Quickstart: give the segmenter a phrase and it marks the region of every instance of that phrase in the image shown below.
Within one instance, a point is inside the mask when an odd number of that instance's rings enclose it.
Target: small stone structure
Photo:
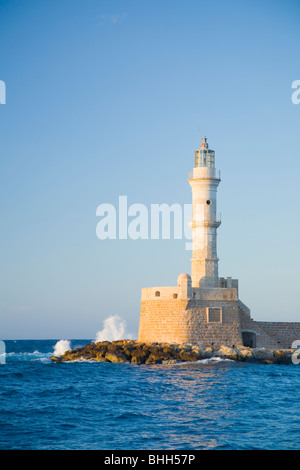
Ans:
[[[192,190],[193,212],[193,219],[191,225],[193,236],[193,253],[191,261],[191,276],[185,273],[178,275],[177,286],[142,288],[140,320],[138,338],[140,342],[150,343],[154,342],[165,343],[187,343],[207,347],[211,346],[215,348],[222,346],[234,347],[242,345],[252,348],[262,347],[273,348],[290,348],[293,342],[300,339],[300,322],[295,323],[281,322],[264,322],[254,321],[251,317],[249,308],[239,299],[238,290],[238,280],[229,277],[223,278],[218,276],[217,237],[217,229],[221,223],[220,217],[217,212],[217,188],[221,180],[220,173],[215,167],[215,152],[209,148],[205,136],[200,149],[195,151],[195,163],[192,176],[189,181]]]

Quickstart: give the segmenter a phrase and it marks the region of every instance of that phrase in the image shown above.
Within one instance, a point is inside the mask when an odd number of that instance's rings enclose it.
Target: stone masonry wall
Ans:
[[[242,345],[242,331],[249,331],[256,334],[256,347],[277,348],[290,348],[293,342],[300,339],[300,322],[263,322],[255,321],[241,309],[237,301],[218,301],[179,299],[157,299],[155,300],[142,300],[138,340],[147,343],[158,342],[198,344],[203,347],[212,346],[216,348],[222,345],[231,346]],[[207,311],[208,307],[222,308],[222,322],[208,322]]]
[[[300,340],[300,322],[260,322],[254,321],[255,326],[259,334],[257,337],[258,341],[257,345],[261,345],[267,348],[290,348],[292,344],[295,340]]]
[[[218,301],[216,302],[209,301],[181,300],[177,299],[171,300],[142,300],[141,307],[140,322],[138,340],[148,343],[154,342],[185,343],[198,344],[202,346],[209,346],[218,347],[222,345],[226,345],[230,346],[242,344],[240,331],[239,310],[237,301],[227,302]],[[207,322],[207,307],[222,308],[222,322]]]
[[[300,323],[296,322],[267,322],[255,321],[241,309],[240,311],[241,332],[246,331],[254,332],[256,335],[256,347],[277,348],[290,348],[293,342],[298,339],[300,340]]]

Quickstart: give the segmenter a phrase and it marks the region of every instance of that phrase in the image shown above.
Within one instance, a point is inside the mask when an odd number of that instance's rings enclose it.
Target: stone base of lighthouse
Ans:
[[[140,320],[138,340],[148,343],[153,342],[184,343],[206,346],[237,345],[242,343],[239,314],[240,310],[236,288],[192,288],[188,299],[188,291],[185,296],[182,288],[180,293],[180,286],[175,287],[162,287],[142,289],[142,294]]]
[[[187,343],[204,347],[210,346],[216,348],[225,345],[230,347],[242,345],[252,347],[274,347],[289,348],[296,337],[300,337],[300,323],[270,322],[255,322],[250,315],[250,310],[238,299],[238,281],[230,278],[219,280],[219,288],[192,288],[189,275],[184,274],[178,277],[178,285],[174,287],[159,287],[142,289],[141,308],[138,340],[147,343]]]

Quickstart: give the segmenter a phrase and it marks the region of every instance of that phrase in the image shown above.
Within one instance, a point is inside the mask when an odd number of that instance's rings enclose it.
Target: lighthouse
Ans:
[[[192,229],[192,246],[191,273],[181,273],[177,278],[177,285],[169,286],[157,286],[142,288],[140,318],[138,340],[145,343],[185,343],[214,349],[222,346],[233,347],[241,345],[253,348],[258,347],[277,348],[279,343],[282,347],[289,348],[294,338],[300,337],[300,323],[270,322],[260,322],[252,319],[250,309],[239,299],[238,279],[230,277],[218,277],[217,232],[221,222],[217,209],[217,190],[221,180],[220,171],[215,168],[215,151],[209,148],[206,137],[204,137],[199,149],[194,152],[194,167],[188,181],[192,191],[192,203],[193,213],[190,225]]]
[[[206,137],[204,137],[199,150],[195,150],[194,159],[194,166],[192,176],[189,181],[192,191],[193,220],[190,225],[192,229],[192,233],[193,249],[191,263],[191,269],[192,287],[208,288],[213,287],[218,287],[218,268],[217,245],[217,228],[221,225],[220,217],[217,212],[217,189],[220,182],[220,171],[215,168],[215,152],[209,148]]]

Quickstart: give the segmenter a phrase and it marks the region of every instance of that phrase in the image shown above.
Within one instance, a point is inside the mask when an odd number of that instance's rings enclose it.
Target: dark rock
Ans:
[[[131,363],[138,364],[143,364],[145,363],[147,359],[147,355],[133,355],[131,359]]]
[[[92,360],[98,362],[110,362],[106,357],[102,356],[95,356],[97,357],[93,357]]]
[[[294,351],[293,349],[288,349],[284,350],[275,350],[273,351],[274,359],[275,362],[281,364],[292,364],[292,355]]]
[[[61,357],[51,356],[50,359],[52,362],[62,362]]]
[[[198,346],[193,346],[189,344],[184,344],[152,343],[148,344],[132,340],[120,340],[112,342],[104,341],[90,344],[73,350],[67,351],[60,357],[50,356],[51,362],[66,362],[80,360],[89,360],[99,362],[112,362],[117,363],[130,362],[134,364],[170,364],[178,362],[192,362],[211,357],[221,357],[239,361],[267,364],[277,363],[278,364],[292,364],[292,359],[293,349],[277,350],[262,348],[252,349],[248,347],[240,346],[233,348],[222,346],[217,350],[210,348],[204,349]]]
[[[149,354],[148,352],[142,349],[138,349],[140,348],[133,350],[131,353],[131,357],[135,357],[146,358]]]
[[[192,350],[182,350],[179,355],[179,356],[182,361],[186,361],[191,362],[197,361],[202,358],[201,357],[198,353]]]
[[[110,362],[116,363],[120,363],[129,362],[127,358],[123,353],[116,351],[108,351],[105,356],[105,360],[106,359]]]
[[[96,348],[99,349],[103,348],[104,347],[108,348],[106,347],[110,344],[112,343],[109,341],[102,341],[100,342],[94,343]]]
[[[155,350],[151,351],[149,356],[147,360],[146,361],[147,364],[157,364],[162,363],[162,361],[171,359],[171,358],[170,354],[163,352],[163,350],[158,350],[156,347]]]
[[[107,348],[108,351],[119,351],[121,349],[121,345],[112,343],[108,345]]]

